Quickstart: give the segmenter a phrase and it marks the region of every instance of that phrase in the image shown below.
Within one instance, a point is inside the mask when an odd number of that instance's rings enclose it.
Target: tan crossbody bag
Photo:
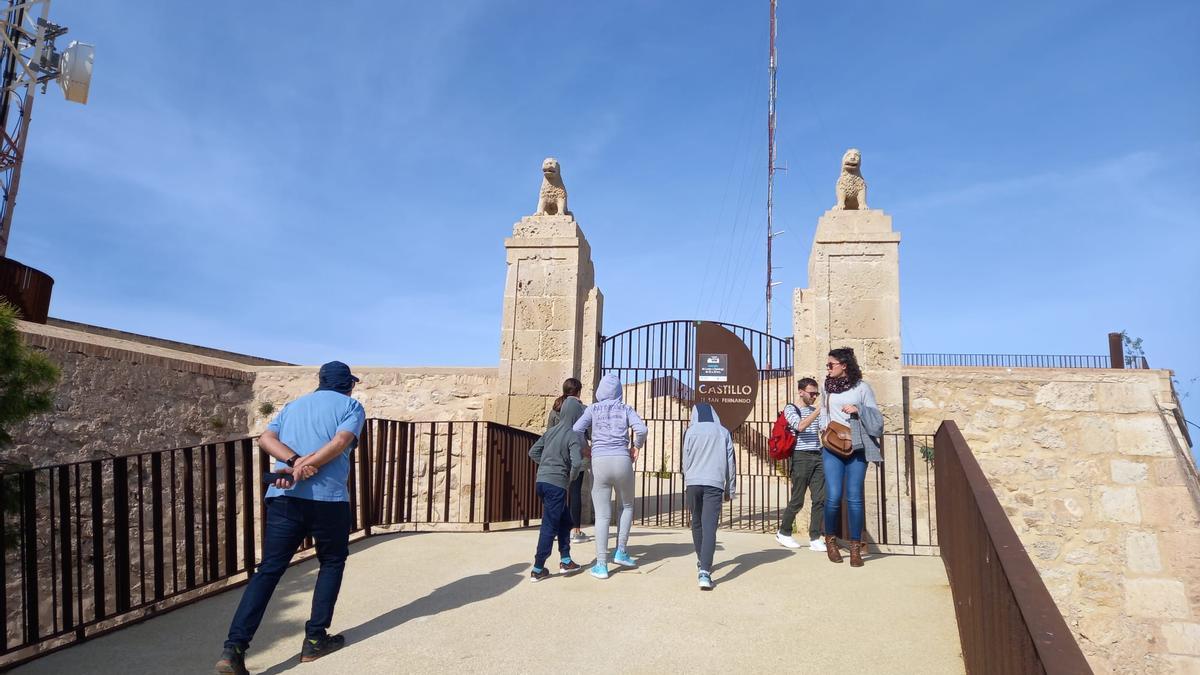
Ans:
[[[822,445],[831,452],[841,457],[847,458],[853,455],[853,447],[852,432],[850,427],[833,420],[829,409],[829,393],[824,391],[827,418],[829,421],[827,427],[822,430],[821,437]]]

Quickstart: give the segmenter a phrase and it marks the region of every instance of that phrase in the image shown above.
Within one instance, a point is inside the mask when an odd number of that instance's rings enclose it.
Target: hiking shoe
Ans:
[[[810,541],[809,549],[813,551],[822,552],[827,552],[827,547],[823,540],[819,537]]]
[[[801,547],[801,544],[795,540],[792,536],[783,534],[782,532],[777,532],[775,536],[778,543],[790,549],[796,549]]]
[[[229,647],[225,647],[220,658],[215,666],[215,673],[226,675],[250,675],[244,663],[244,658],[245,650],[241,648]]]
[[[338,650],[344,646],[345,640],[342,635],[326,635],[320,638],[307,638],[303,641],[300,662],[310,662],[320,658],[328,654]]]
[[[542,580],[549,578],[551,576],[549,570],[543,567],[540,571],[536,570],[531,570],[530,577],[531,582],[535,583]]]
[[[597,579],[607,579],[609,575],[606,563],[600,562],[596,562],[590,570],[590,574]]]
[[[709,591],[713,589],[714,585],[709,573],[702,571],[698,575],[698,585],[701,591]]]
[[[573,534],[571,538],[572,543],[583,543],[588,540],[588,536],[581,531],[580,531]]]
[[[621,550],[617,550],[613,557],[613,562],[618,565],[632,568],[637,566],[636,561],[625,552]]]
[[[572,560],[569,560],[564,562],[560,562],[559,568],[560,572],[566,574],[575,572],[582,569],[580,565]]]

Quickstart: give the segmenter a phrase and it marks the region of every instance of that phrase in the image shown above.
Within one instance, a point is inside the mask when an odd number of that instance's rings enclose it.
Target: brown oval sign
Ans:
[[[724,427],[732,433],[742,424],[752,411],[757,397],[759,382],[759,373],[752,353],[743,340],[724,327],[714,323],[701,321],[696,323],[695,383],[696,401],[709,403],[716,411]]]

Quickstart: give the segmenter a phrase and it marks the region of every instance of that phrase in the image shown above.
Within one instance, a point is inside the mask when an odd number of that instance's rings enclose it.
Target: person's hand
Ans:
[[[731,502],[736,496],[736,494],[732,492],[724,492],[724,501]]]
[[[849,415],[853,415],[858,413],[859,411],[858,407],[853,405],[847,404],[842,407],[843,412]]]
[[[306,461],[307,456],[296,461],[290,471],[294,476],[296,480],[306,480],[317,474],[318,470],[316,466]]]
[[[282,478],[275,479],[274,486],[277,488],[285,490],[291,488],[294,484],[293,482]],[[295,469],[292,467],[283,466],[277,468],[276,473],[294,474]]]
[[[631,460],[634,464],[636,464],[639,452],[639,449],[636,447],[632,447],[630,450],[630,454]]]

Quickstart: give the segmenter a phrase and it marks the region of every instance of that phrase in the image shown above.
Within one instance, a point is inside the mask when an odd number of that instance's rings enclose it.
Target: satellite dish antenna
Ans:
[[[58,52],[54,41],[68,32],[68,28],[49,21],[50,0],[0,0],[0,198],[0,258],[6,256],[13,211],[16,201],[33,103],[37,89],[44,93],[50,81],[57,82],[68,101],[84,104],[88,101],[94,58],[94,45],[72,41],[63,53]]]
[[[60,57],[60,73],[57,80],[67,100],[82,104],[87,104],[94,59],[94,46],[76,41],[72,41]]]

